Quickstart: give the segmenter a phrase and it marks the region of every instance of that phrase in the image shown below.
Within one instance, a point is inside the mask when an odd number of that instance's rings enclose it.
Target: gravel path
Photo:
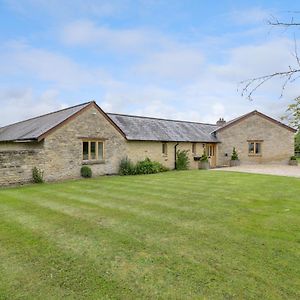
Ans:
[[[242,166],[234,167],[228,167],[212,169],[211,170],[221,171],[240,172],[250,173],[265,174],[284,176],[295,177],[299,177],[300,179],[300,166],[278,165],[240,165]]]

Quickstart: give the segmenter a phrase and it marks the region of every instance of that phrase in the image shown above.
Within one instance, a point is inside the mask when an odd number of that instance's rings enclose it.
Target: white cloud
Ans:
[[[63,29],[61,35],[61,39],[65,44],[74,46],[95,47],[101,50],[107,49],[119,52],[137,52],[142,50],[145,51],[151,47],[159,47],[166,42],[161,34],[144,29],[118,29],[96,24],[89,20],[80,20],[68,24]]]
[[[204,56],[200,49],[189,47],[182,47],[178,46],[168,50],[150,54],[143,63],[142,63],[135,68],[135,71],[144,75],[156,76],[160,78],[171,79],[175,78],[188,81],[195,76],[201,73],[201,68],[203,64],[204,60]]]
[[[108,73],[100,69],[90,68],[87,66],[79,65],[68,57],[61,54],[38,48],[34,48],[23,42],[15,41],[11,41],[0,49],[0,69],[4,75],[4,73],[11,75],[21,75],[27,78],[30,76],[36,79],[54,84],[58,87],[71,89],[93,85],[108,84],[112,80]]]
[[[0,113],[0,127],[11,123],[16,122],[36,116],[60,109],[61,109],[67,106],[59,99],[59,95],[58,91],[54,90],[46,90],[40,94],[33,93],[33,89],[27,88],[23,89],[19,88],[12,88],[10,89],[0,89],[0,105],[2,102]]]

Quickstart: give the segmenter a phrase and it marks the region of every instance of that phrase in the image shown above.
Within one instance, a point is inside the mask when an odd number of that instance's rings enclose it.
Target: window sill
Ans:
[[[260,157],[263,155],[261,154],[248,154],[249,157]]]
[[[105,164],[105,160],[86,160],[82,162],[82,165],[90,165],[101,164]]]

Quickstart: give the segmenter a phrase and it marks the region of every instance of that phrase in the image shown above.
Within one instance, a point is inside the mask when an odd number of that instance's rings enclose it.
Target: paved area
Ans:
[[[242,166],[232,167],[228,167],[212,169],[213,170],[221,171],[240,172],[251,173],[262,174],[266,174],[283,176],[298,177],[300,178],[300,166],[278,165],[240,165]]]

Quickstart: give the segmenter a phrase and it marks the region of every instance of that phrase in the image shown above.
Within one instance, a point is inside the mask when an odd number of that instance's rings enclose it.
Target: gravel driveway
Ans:
[[[300,166],[278,165],[265,165],[259,164],[261,165],[243,165],[235,167],[229,167],[210,169],[213,170],[221,171],[240,172],[251,173],[262,174],[266,174],[283,176],[298,177],[300,178]]]

